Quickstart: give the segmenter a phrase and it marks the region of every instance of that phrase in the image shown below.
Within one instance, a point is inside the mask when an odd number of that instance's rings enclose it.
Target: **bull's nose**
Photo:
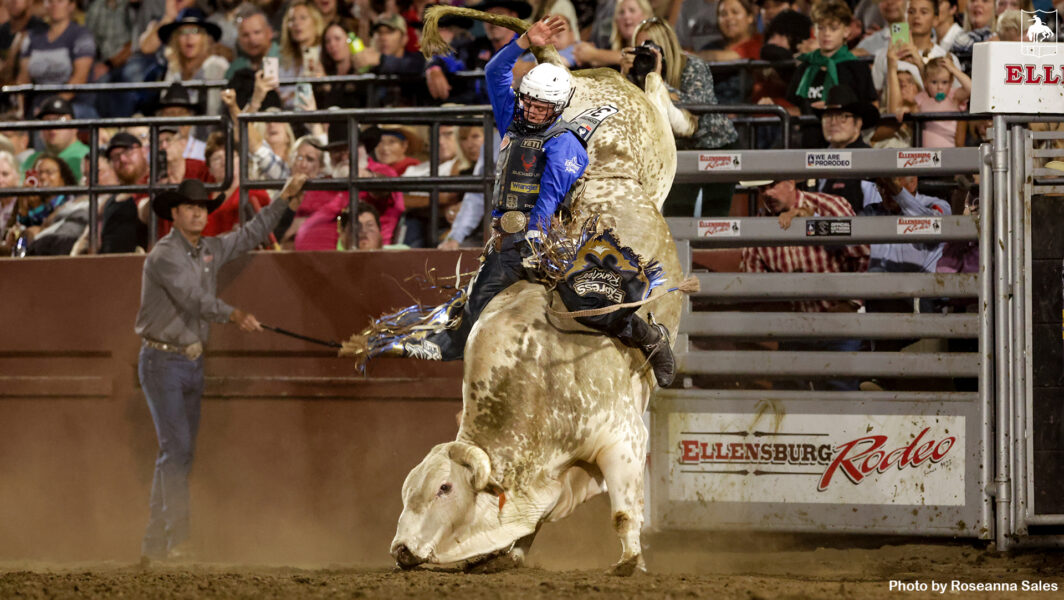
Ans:
[[[406,545],[400,545],[394,549],[392,553],[400,567],[404,569],[409,569],[418,565],[423,561],[415,556],[408,548]]]

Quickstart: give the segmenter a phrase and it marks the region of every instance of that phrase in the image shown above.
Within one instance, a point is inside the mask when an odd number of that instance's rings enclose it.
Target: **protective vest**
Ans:
[[[493,209],[504,212],[515,210],[526,213],[531,212],[539,195],[541,181],[546,165],[546,154],[543,148],[547,141],[568,131],[577,133],[572,123],[559,118],[552,126],[541,132],[529,134],[519,133],[512,123],[503,139],[496,166],[496,180],[493,196]],[[576,138],[587,144],[578,134]]]

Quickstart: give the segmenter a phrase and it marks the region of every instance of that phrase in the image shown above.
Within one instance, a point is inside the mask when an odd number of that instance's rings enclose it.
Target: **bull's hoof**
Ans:
[[[516,569],[523,566],[523,553],[511,551],[511,552],[490,558],[481,562],[471,565],[467,569],[467,573],[476,574],[491,574]]]
[[[638,554],[626,559],[620,561],[611,567],[607,573],[614,576],[627,577],[646,573],[646,567],[642,555]]]

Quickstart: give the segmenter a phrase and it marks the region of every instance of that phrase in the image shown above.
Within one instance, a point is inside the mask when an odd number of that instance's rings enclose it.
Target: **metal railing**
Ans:
[[[19,84],[0,86],[0,93],[22,96],[24,100],[24,116],[28,119],[33,118],[33,109],[35,97],[65,93],[82,94],[109,94],[139,92],[160,92],[169,88],[175,83],[192,90],[224,89],[230,87],[229,80],[197,80],[167,81],[102,83],[66,84]],[[377,74],[353,74],[316,77],[304,76],[300,77],[280,78],[279,83],[280,87],[301,84],[308,84],[315,87],[326,85],[352,83],[363,84],[365,94],[363,101],[367,107],[377,107],[377,91],[379,87],[419,81],[423,80],[423,76],[415,75]],[[460,79],[480,79],[484,75],[482,70],[471,70],[452,73]]]
[[[354,109],[302,112],[276,112],[241,114],[238,118],[238,126],[241,156],[249,156],[247,125],[254,122],[315,123],[346,121],[348,136],[349,179],[345,180],[326,178],[309,179],[303,189],[310,190],[344,190],[348,192],[351,227],[346,247],[354,247],[358,235],[357,208],[359,192],[363,190],[388,191],[428,191],[430,198],[429,237],[434,246],[439,234],[439,191],[483,191],[485,200],[485,225],[489,222],[492,191],[494,180],[494,148],[490,141],[489,133],[494,130],[494,118],[489,106],[469,106],[430,108]],[[430,156],[430,174],[426,177],[385,177],[369,179],[360,176],[358,167],[359,125],[366,124],[428,124],[430,128],[428,144]],[[482,176],[439,176],[439,125],[483,125],[487,141],[484,145],[484,167]],[[240,205],[243,216],[249,189],[274,190],[284,188],[285,180],[252,180],[249,175],[247,161],[241,161],[240,176]]]
[[[981,269],[978,274],[901,273],[695,273],[702,290],[693,296],[698,306],[727,305],[725,309],[693,312],[691,300],[684,312],[676,345],[678,374],[687,388],[659,390],[653,403],[652,467],[660,465],[651,496],[654,521],[664,528],[752,528],[777,530],[987,536],[994,517],[989,497],[994,487],[992,432],[995,393],[994,316],[996,308],[993,224],[1001,212],[991,201],[990,147],[942,151],[941,171],[982,173],[980,216],[936,217],[941,228],[918,234],[900,234],[898,225],[905,216],[796,218],[785,231],[774,217],[667,219],[678,245],[682,267],[691,268],[692,246],[716,248],[800,245],[846,245],[893,243],[926,243],[979,240]],[[809,494],[780,503],[759,497],[758,476],[767,473],[739,462],[730,472],[724,465],[706,466],[705,475],[677,474],[674,460],[677,435],[712,442],[788,441],[770,436],[826,436],[818,439],[832,440],[833,425],[825,422],[809,434],[809,415],[838,415],[844,420],[865,415],[913,415],[914,422],[944,417],[964,424],[950,432],[966,442],[958,452],[964,475],[952,489],[961,503],[919,506],[882,501],[809,500]],[[697,349],[688,338],[697,337],[718,348],[723,341],[900,340],[915,338],[979,338],[979,352],[905,352],[738,349]],[[697,152],[680,152],[678,171],[688,180],[785,179],[836,175],[837,169],[806,169],[806,151],[740,151],[741,170],[697,172]],[[799,300],[910,299],[923,297],[978,298],[978,312],[957,314],[919,313],[782,312],[763,303]],[[734,380],[855,379],[890,376],[909,382],[900,389],[880,391],[818,391],[792,389],[733,389]],[[857,177],[910,175],[913,171],[897,164],[896,150],[866,150],[854,153],[849,173]],[[977,392],[948,391],[915,383],[914,379],[977,378]],[[846,234],[835,237],[808,236],[806,225],[811,219],[846,223]],[[710,496],[742,496],[742,501],[689,502],[694,488]],[[754,440],[730,436],[751,435],[740,430],[758,422]],[[751,495],[723,490],[750,484]],[[756,302],[758,311],[736,304]]]
[[[224,128],[226,140],[225,176],[222,182],[205,185],[209,191],[224,191],[231,185],[233,176],[233,140],[231,123],[221,117],[155,117],[135,119],[101,119],[54,121],[23,121],[3,123],[3,129],[29,131],[64,129],[89,130],[89,155],[88,179],[85,185],[28,188],[24,187],[0,188],[0,196],[34,196],[62,194],[89,194],[89,252],[95,254],[98,249],[100,226],[98,212],[98,196],[102,194],[137,193],[153,194],[159,191],[176,189],[177,184],[158,184],[159,175],[156,160],[148,160],[149,176],[147,184],[99,185],[99,128],[149,127],[149,147],[154,153],[158,147],[159,128],[166,126],[219,126]],[[151,211],[149,242],[153,241],[158,229],[155,212]]]

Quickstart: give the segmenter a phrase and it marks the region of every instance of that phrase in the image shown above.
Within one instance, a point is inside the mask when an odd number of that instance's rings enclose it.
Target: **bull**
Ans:
[[[494,570],[521,565],[538,529],[545,523],[562,519],[588,498],[608,490],[614,529],[621,543],[621,555],[611,572],[625,576],[646,568],[640,542],[644,510],[644,470],[648,434],[642,418],[655,384],[640,352],[604,335],[590,335],[572,320],[549,314],[553,293],[543,286],[521,281],[495,296],[473,328],[465,349],[462,414],[456,441],[436,445],[405,479],[402,490],[403,509],[390,551],[402,569],[424,564],[456,564],[469,569]],[[610,105],[618,111],[599,125],[588,145],[590,164],[576,188],[571,209],[578,220],[595,214],[611,225],[621,241],[643,256],[659,260],[669,281],[679,281],[681,273],[675,245],[660,210],[676,170],[675,143],[666,113],[666,91],[660,77],[650,75],[645,93],[611,69],[574,71],[575,95],[564,116],[569,120],[589,109]],[[473,17],[523,33],[529,25],[515,19],[459,7],[430,7],[422,43],[425,53],[449,51],[436,35],[436,21],[447,14]],[[675,336],[681,312],[681,295],[668,293],[651,304],[655,317]],[[538,60],[564,65],[552,47],[533,48]]]

